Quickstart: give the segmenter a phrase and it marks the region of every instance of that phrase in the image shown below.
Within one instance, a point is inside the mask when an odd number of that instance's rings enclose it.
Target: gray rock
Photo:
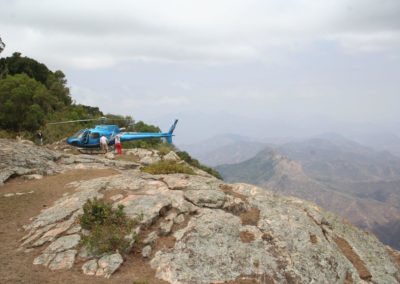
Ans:
[[[173,225],[173,221],[166,221],[168,222],[164,222],[160,224],[160,235],[164,236],[169,234],[171,231]]]
[[[68,234],[75,234],[81,231],[81,226],[79,225],[75,225],[66,232]]]
[[[235,279],[241,275],[248,275],[266,273],[273,271],[277,271],[278,263],[271,252],[271,245],[263,241],[261,237],[261,231],[255,238],[256,240],[250,243],[243,242],[240,238],[241,223],[240,218],[220,210],[202,209],[200,215],[192,218],[187,227],[179,234],[175,234],[177,241],[174,248],[166,251],[158,251],[151,262],[151,267],[156,270],[156,276],[166,281],[173,283],[183,282],[186,283],[201,283],[222,282]],[[258,267],[254,266],[254,262],[258,262]]]
[[[61,221],[62,220],[75,213],[82,208],[83,204],[89,199],[103,196],[99,192],[102,188],[89,188],[81,187],[80,190],[69,196],[66,196],[60,199],[52,206],[42,211],[34,220],[31,224],[25,227],[27,229],[36,229],[43,226]]]
[[[147,149],[139,148],[135,148],[133,149],[129,149],[124,152],[128,155],[132,155],[136,156],[140,159],[144,157],[146,157],[159,156],[157,151],[152,151]]]
[[[43,253],[34,259],[33,264],[36,265],[42,265],[47,266],[50,262],[56,255],[56,253]]]
[[[155,242],[157,240],[158,236],[157,232],[154,231],[154,232],[149,233],[147,237],[143,240],[143,243],[146,245],[151,244]]]
[[[52,270],[69,269],[71,269],[73,266],[77,252],[76,250],[68,250],[57,254],[53,260],[51,262],[48,267]]]
[[[68,220],[58,224],[53,228],[45,233],[42,237],[33,244],[32,247],[40,246],[49,241],[51,241],[55,239],[55,238],[69,229],[71,225],[75,222],[75,215]]]
[[[188,190],[184,192],[184,197],[191,202],[196,205],[200,207],[215,208],[221,208],[223,205],[225,201],[225,195],[222,191],[216,190]]]
[[[110,255],[108,255],[104,256],[98,260],[98,269],[96,273],[96,276],[104,276],[105,278],[109,278],[120,266],[123,262],[123,260],[122,256],[118,253]]]
[[[180,159],[179,157],[175,152],[171,151],[169,153],[164,156],[163,155],[163,160],[175,161],[179,161]]]
[[[21,247],[25,246],[31,243],[37,239],[46,232],[48,231],[55,226],[57,225],[55,224],[51,224],[36,230],[32,230],[20,240],[24,242],[21,245]]]
[[[97,271],[98,267],[97,260],[95,259],[87,261],[83,264],[82,269],[83,273],[87,275],[95,275]]]
[[[226,200],[223,206],[223,209],[237,215],[238,214],[248,211],[250,208],[249,204],[240,198],[234,197],[230,195],[226,195]]]
[[[43,175],[35,174],[31,174],[33,175],[25,175],[24,178],[28,180],[39,180],[43,178]]]
[[[78,245],[80,240],[81,239],[79,235],[75,234],[74,235],[70,235],[61,237],[59,238],[48,246],[43,252],[44,253],[56,253],[71,249]]]
[[[1,168],[0,173],[0,185],[3,185],[5,181],[7,181],[14,173],[15,172],[11,170],[6,168]]]
[[[143,149],[139,148],[135,148],[137,149],[130,149],[125,152],[128,155],[132,155],[136,157],[141,164],[148,165],[154,163],[155,163],[161,160],[161,158],[158,151],[152,150]]]
[[[106,153],[104,157],[107,159],[114,160],[115,158],[114,154],[110,152]]]
[[[177,214],[176,212],[172,212],[168,214],[165,218],[165,220],[169,221],[173,221],[174,219],[177,215]]]
[[[141,220],[141,224],[150,225],[159,215],[162,210],[171,206],[171,202],[168,197],[164,195],[159,194],[157,195],[141,196],[131,195],[118,202],[114,205],[115,207],[120,204],[124,205],[124,211],[126,212],[127,216]]]
[[[30,178],[38,177],[48,170],[54,170],[59,166],[53,161],[56,161],[58,156],[56,153],[43,147],[39,147],[27,142],[23,143],[15,143],[15,141],[6,139],[0,139],[0,184],[2,184],[12,176],[37,175],[39,176],[27,177]]]
[[[147,258],[150,257],[152,249],[150,245],[145,246],[142,250],[142,256],[143,258]]]
[[[179,214],[181,215],[176,216],[173,221],[175,222],[173,223],[179,224],[185,221],[185,218],[183,214]]]
[[[157,156],[155,157],[145,156],[147,157],[144,157],[140,159],[140,163],[144,165],[148,165],[156,163],[160,161],[161,159],[161,158]]]
[[[182,191],[173,190],[175,191],[170,191],[169,190],[168,195],[171,201],[172,207],[178,210],[179,213],[194,213],[200,208],[188,201],[184,198],[184,195]]]

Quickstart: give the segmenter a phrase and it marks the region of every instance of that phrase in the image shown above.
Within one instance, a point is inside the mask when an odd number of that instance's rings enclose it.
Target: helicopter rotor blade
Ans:
[[[80,120],[74,120],[66,121],[58,122],[46,123],[49,125],[62,124],[73,123],[78,122],[91,121],[100,120],[98,119],[84,119]]]
[[[65,124],[78,122],[93,121],[100,121],[105,123],[107,121],[127,121],[127,119],[120,118],[116,118],[100,117],[101,118],[90,119],[86,119],[74,120],[66,121],[56,122],[46,123],[49,125]]]

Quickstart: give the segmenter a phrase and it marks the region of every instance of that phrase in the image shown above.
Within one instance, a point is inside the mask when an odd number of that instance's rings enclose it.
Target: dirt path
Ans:
[[[32,264],[34,257],[40,253],[43,248],[39,248],[32,252],[26,253],[17,250],[20,243],[19,241],[25,234],[22,226],[29,223],[29,219],[39,214],[42,209],[51,205],[66,192],[73,192],[74,189],[65,187],[65,185],[73,181],[89,179],[117,174],[117,171],[110,169],[104,170],[76,170],[54,176],[46,177],[41,180],[27,181],[20,178],[14,179],[8,182],[0,188],[0,283],[77,283],[166,283],[154,279],[154,273],[138,254],[134,252],[127,256],[126,260],[117,273],[112,276],[109,280],[102,278],[85,276],[80,270],[82,263],[78,263],[69,271],[51,271],[45,267]],[[28,193],[23,195],[14,195],[10,197],[4,197],[5,193]]]

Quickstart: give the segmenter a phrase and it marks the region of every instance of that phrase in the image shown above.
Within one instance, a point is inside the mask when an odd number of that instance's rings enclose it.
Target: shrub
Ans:
[[[158,162],[142,168],[141,170],[148,173],[153,174],[170,174],[177,173],[194,174],[194,172],[191,168],[184,164],[178,163],[175,161],[166,160],[162,160]]]
[[[82,236],[82,243],[87,246],[90,251],[96,254],[99,254],[116,251],[117,250],[121,253],[125,253],[129,250],[130,241],[124,237],[129,234],[130,234],[136,221],[129,219],[123,210],[123,205],[119,205],[117,209],[113,209],[111,204],[107,204],[102,200],[95,199],[89,200],[84,204],[83,209],[84,213],[79,218],[80,223],[82,228],[88,230],[90,234]]]

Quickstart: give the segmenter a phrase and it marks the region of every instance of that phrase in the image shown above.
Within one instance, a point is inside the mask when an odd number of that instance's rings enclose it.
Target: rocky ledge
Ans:
[[[139,159],[135,162],[117,161],[111,158],[61,153],[26,143],[12,143],[7,140],[0,140],[1,176],[3,182],[16,175],[46,175],[58,173],[73,168],[114,168],[120,170],[118,175],[74,182],[68,185],[76,190],[66,195],[44,210],[24,227],[26,235],[21,241],[21,247],[27,254],[40,249],[40,253],[34,260],[34,265],[43,265],[52,270],[69,269],[79,264],[84,274],[110,277],[123,262],[123,257],[117,252],[96,256],[91,255],[80,243],[82,230],[77,220],[87,199],[93,198],[106,199],[116,207],[122,203],[127,216],[136,220],[140,215],[140,222],[134,230],[140,239],[132,238],[131,245],[141,249],[141,256],[151,268],[155,270],[156,277],[171,283],[217,283],[247,280],[262,283],[400,283],[399,253],[380,243],[375,236],[363,232],[313,204],[293,197],[286,197],[246,184],[228,184],[196,169],[196,175],[177,174],[163,175],[150,175],[140,171],[140,165],[165,158],[154,151],[132,150]],[[172,152],[167,159],[179,159]]]

